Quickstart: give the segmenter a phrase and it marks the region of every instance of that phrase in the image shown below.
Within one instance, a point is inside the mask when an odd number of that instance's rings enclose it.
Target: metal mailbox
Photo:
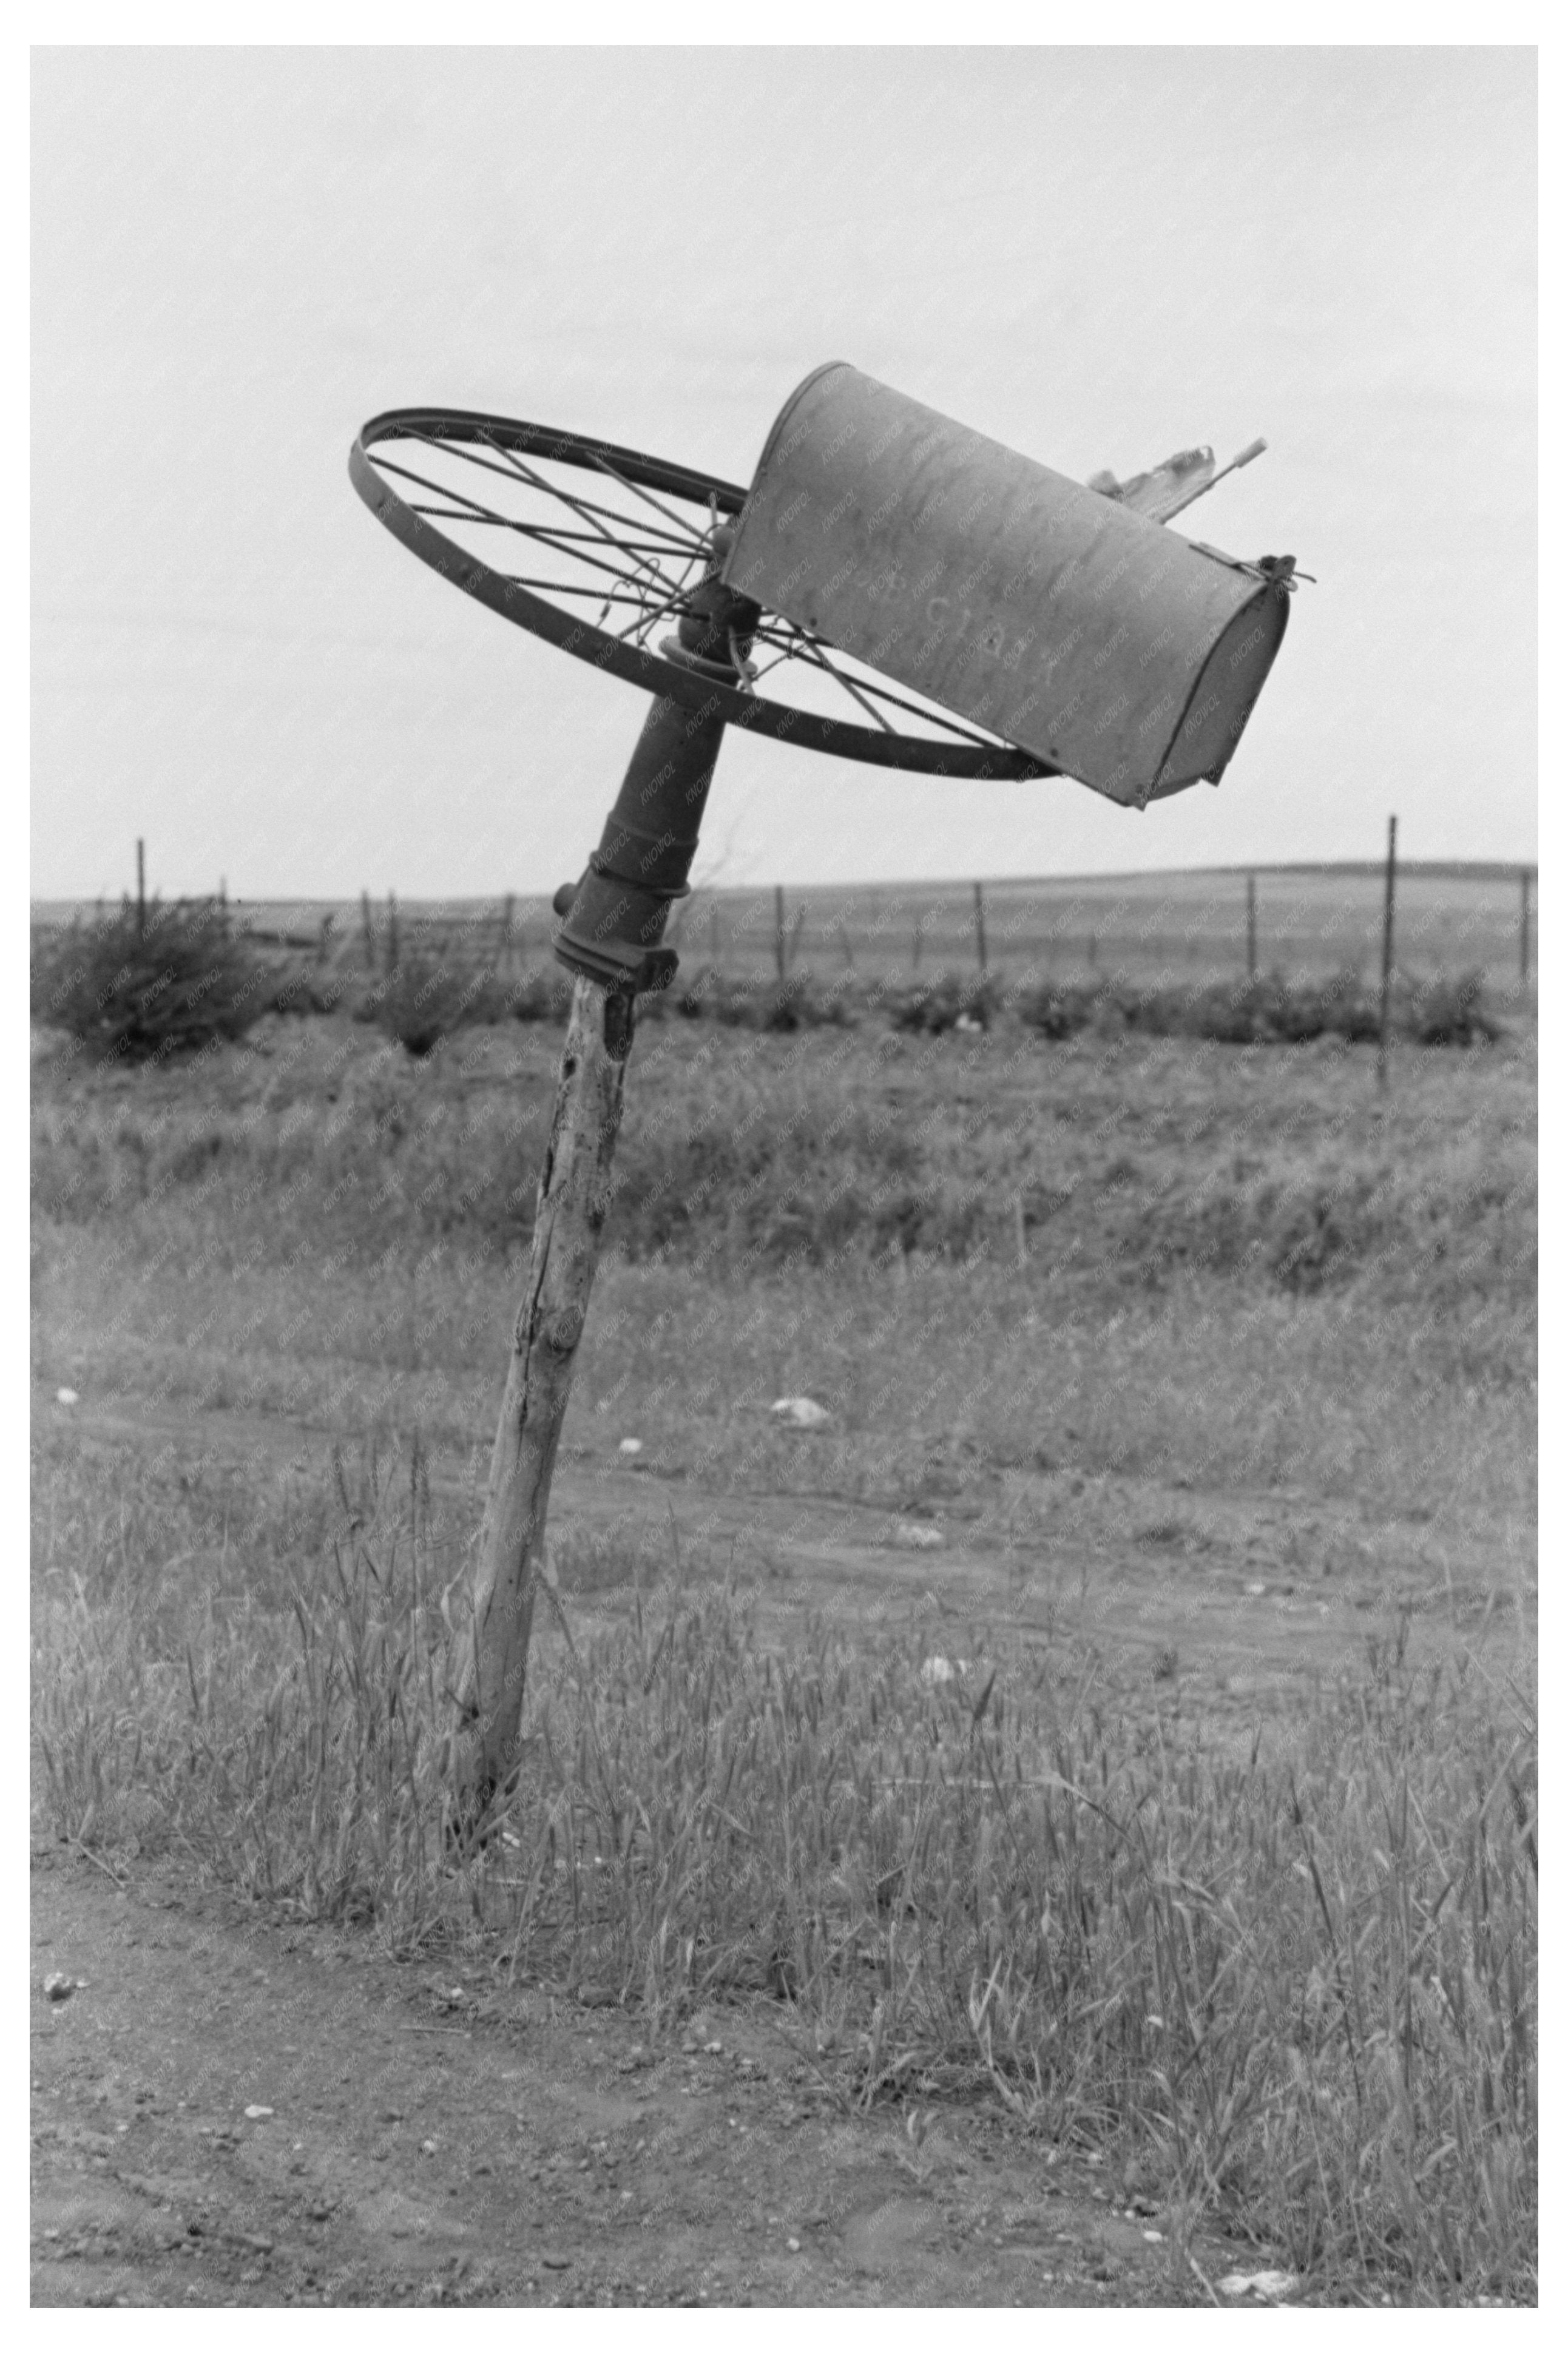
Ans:
[[[810,374],[785,405],[766,443],[723,574],[725,584],[900,682],[1125,805],[1139,806],[1223,774],[1269,670],[1287,622],[1289,558],[1246,564],[1199,543],[903,396],[841,362]]]

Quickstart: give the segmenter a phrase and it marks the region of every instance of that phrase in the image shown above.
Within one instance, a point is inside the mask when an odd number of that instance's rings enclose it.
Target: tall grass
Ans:
[[[168,1845],[292,1915],[370,1920],[400,1949],[466,1936],[499,1964],[641,2004],[655,2028],[701,2000],[760,2000],[844,2105],[990,2091],[1028,2130],[1138,2158],[1182,2229],[1218,2214],[1340,2292],[1425,2302],[1534,2295],[1537,2085],[1535,1721],[1526,1667],[1503,1684],[1474,1665],[1418,1669],[1396,1627],[1281,1740],[1240,1754],[1169,1705],[1105,1707],[1066,1639],[1051,1654],[993,1644],[982,1664],[943,1672],[906,1639],[851,1640],[817,1622],[784,1654],[762,1645],[745,1595],[715,1579],[630,1592],[618,1624],[579,1646],[570,1595],[553,1597],[561,1639],[542,1646],[520,1781],[477,1852],[453,1854],[445,1810],[446,1688],[467,1630],[430,1534],[418,1466],[341,1482],[316,1542],[275,1544],[267,1573],[241,1577],[206,1544],[172,1560],[76,1479],[72,1543],[43,1544],[34,1642],[35,1723],[57,1827],[101,1853]]]

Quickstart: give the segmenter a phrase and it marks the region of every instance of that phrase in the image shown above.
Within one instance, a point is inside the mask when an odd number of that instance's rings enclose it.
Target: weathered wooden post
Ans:
[[[977,880],[973,885],[976,948],[979,971],[983,983],[988,971],[988,957],[983,889],[982,883]]]
[[[1253,875],[1248,875],[1248,980],[1257,979],[1257,881]]]
[[[145,915],[144,844],[143,839],[139,837],[136,843],[136,916],[137,936],[139,944],[145,940]]]
[[[782,885],[775,885],[775,912],[774,938],[776,969],[778,981],[782,984],[787,976],[788,940],[785,910],[785,896]]]
[[[654,698],[600,843],[580,881],[557,891],[556,954],[577,976],[538,1198],[526,1283],[515,1323],[494,1445],[473,1595],[472,1640],[458,1691],[454,1781],[459,1831],[474,1828],[515,1767],[531,1627],[556,1451],[599,1253],[638,993],[669,984],[675,955],[660,944],[672,902],[683,896],[726,723],[663,697]],[[725,588],[716,575],[730,536],[718,530],[709,575],[680,622],[677,648],[693,669],[732,681],[731,647],[744,659],[758,608]]]
[[[1521,987],[1528,988],[1531,970],[1531,875],[1529,868],[1521,868],[1520,872],[1520,973]]]
[[[1388,1032],[1392,984],[1394,913],[1396,818],[1391,815],[1389,822],[1383,927],[1377,1080],[1380,1092],[1386,1092]]]

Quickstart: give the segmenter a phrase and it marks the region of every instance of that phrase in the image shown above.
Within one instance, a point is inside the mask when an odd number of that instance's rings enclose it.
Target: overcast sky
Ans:
[[[368,516],[346,481],[348,443],[373,411],[418,402],[486,408],[590,432],[747,481],[778,407],[810,367],[838,357],[1079,480],[1106,465],[1124,475],[1199,440],[1225,457],[1262,432],[1269,454],[1191,511],[1192,532],[1243,556],[1289,549],[1308,572],[1278,662],[1221,789],[1201,786],[1139,816],[1063,779],[1004,787],[908,780],[730,735],[698,864],[728,882],[1060,873],[1378,854],[1391,809],[1410,857],[1535,856],[1535,72],[1529,50],[141,50],[35,51],[33,117],[33,872],[38,896],[118,892],[144,834],[154,886],[260,896],[546,891],[583,867],[639,728],[642,698],[493,617],[418,565]]]

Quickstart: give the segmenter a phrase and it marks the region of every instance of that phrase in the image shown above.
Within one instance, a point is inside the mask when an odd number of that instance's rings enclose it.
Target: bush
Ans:
[[[33,1018],[65,1029],[105,1058],[142,1063],[196,1051],[216,1039],[238,1039],[273,1003],[270,969],[228,934],[226,916],[212,900],[164,906],[154,900],[141,923],[132,908],[86,932],[70,931],[47,944],[33,961],[30,992]]]
[[[674,1018],[717,1021],[721,1026],[779,1033],[823,1026],[850,1027],[855,1022],[851,988],[843,982],[823,986],[810,972],[798,972],[781,982],[728,977],[711,966],[704,966],[665,990],[638,999],[638,1021]]]
[[[438,961],[417,957],[401,962],[394,972],[365,991],[355,1009],[357,1018],[378,1025],[418,1059],[429,1055],[443,1039],[464,1028],[494,1025],[504,1019],[558,1021],[566,1019],[570,993],[570,978],[559,970],[531,974],[507,987],[489,965],[465,971]]]
[[[939,1034],[957,1028],[989,1028],[1001,1000],[998,986],[988,978],[968,978],[944,972],[927,984],[889,994],[885,1001],[894,1029],[907,1032]]]

